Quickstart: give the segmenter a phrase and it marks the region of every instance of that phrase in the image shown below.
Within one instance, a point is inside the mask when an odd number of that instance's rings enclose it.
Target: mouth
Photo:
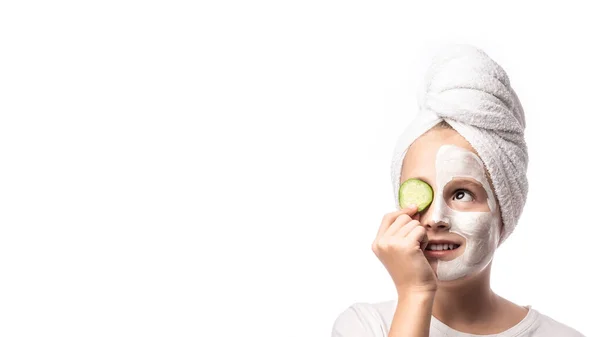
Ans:
[[[448,257],[454,255],[459,249],[459,248],[463,246],[459,243],[450,241],[442,241],[444,240],[436,241],[429,241],[428,243],[424,251],[423,251],[426,257],[439,258]]]

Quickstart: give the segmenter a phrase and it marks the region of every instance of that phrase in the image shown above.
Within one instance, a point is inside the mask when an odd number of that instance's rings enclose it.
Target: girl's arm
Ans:
[[[386,214],[383,219],[376,238],[372,245],[372,249],[391,275],[398,294],[398,300],[395,313],[387,337],[428,337],[433,307],[434,296],[437,289],[437,278],[423,252],[427,244],[427,237],[426,230],[419,221],[412,218],[417,211],[417,207],[414,206]],[[368,314],[361,315],[355,308],[351,307],[336,320],[331,336],[338,337],[385,337],[387,332],[377,315]]]
[[[388,337],[428,337],[435,294],[437,289],[437,277],[422,251],[427,247],[428,239],[425,227],[417,220],[413,218],[417,210],[416,205],[393,213],[389,213],[385,215],[376,238],[372,246],[374,252],[389,272],[395,284],[398,296],[398,300]]]
[[[390,328],[388,337],[429,337],[429,332],[435,292],[415,292],[402,295],[399,293],[396,310]]]

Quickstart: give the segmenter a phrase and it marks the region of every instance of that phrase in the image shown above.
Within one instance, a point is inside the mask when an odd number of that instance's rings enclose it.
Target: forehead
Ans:
[[[443,162],[457,160],[465,163],[460,167],[480,167],[482,171],[485,171],[483,164],[479,161],[475,151],[469,143],[459,134],[455,130],[449,129],[433,129],[420,137],[410,146],[404,158],[401,175],[401,183],[412,177],[419,177],[426,181],[433,186],[435,185],[436,171],[436,158]],[[450,147],[444,145],[452,145],[453,151],[443,151]],[[454,173],[460,174],[459,171]]]

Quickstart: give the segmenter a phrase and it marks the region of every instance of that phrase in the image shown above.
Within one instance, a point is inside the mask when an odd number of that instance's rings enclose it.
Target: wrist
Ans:
[[[426,316],[431,314],[435,297],[435,293],[427,292],[412,292],[408,293],[399,293],[397,301],[397,308],[400,308],[401,313],[408,308],[412,308],[410,310],[414,311],[413,314],[425,313]]]
[[[399,298],[408,298],[418,300],[428,300],[434,298],[438,287],[424,287],[402,288],[398,287],[397,290],[397,294]]]
[[[435,291],[423,291],[422,289],[409,291],[399,289],[397,306],[390,327],[389,336],[429,336],[429,331],[433,310]]]

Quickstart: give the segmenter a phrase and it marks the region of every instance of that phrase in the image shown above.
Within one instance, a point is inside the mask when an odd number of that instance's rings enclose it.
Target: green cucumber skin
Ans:
[[[415,178],[411,178],[402,183],[398,192],[399,203],[401,208],[405,208],[412,204],[416,204],[418,208],[417,207],[417,212],[421,212],[430,205],[433,200],[433,190],[430,185],[423,181]]]

